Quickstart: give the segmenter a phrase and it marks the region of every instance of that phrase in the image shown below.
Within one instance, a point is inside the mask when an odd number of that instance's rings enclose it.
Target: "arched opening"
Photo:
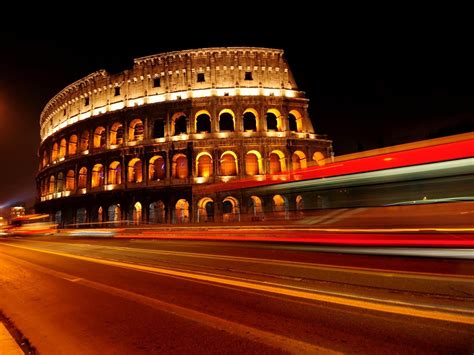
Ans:
[[[93,148],[98,149],[100,148],[101,149],[105,148],[106,144],[106,131],[104,127],[100,126],[95,129],[94,134],[93,144]]]
[[[239,204],[237,199],[231,196],[227,196],[222,202],[223,222],[233,222],[240,221],[240,213]]]
[[[97,213],[97,222],[102,223],[103,221],[103,208],[101,207],[99,207]]]
[[[154,155],[149,161],[149,178],[148,176],[149,181],[158,181],[164,179],[166,175],[165,161],[163,157],[158,155]]]
[[[199,153],[196,159],[196,166],[197,176],[200,177],[207,177],[212,176],[213,167],[212,158],[210,154],[206,152],[203,152]]]
[[[258,115],[257,111],[251,108],[248,109],[243,112],[243,130],[246,131],[251,131],[255,132],[257,129],[257,121]]]
[[[142,206],[140,202],[136,202],[133,206],[132,215],[132,220],[133,224],[140,224],[142,219]]]
[[[66,155],[67,142],[65,138],[62,138],[60,142],[59,151],[59,158],[64,158]]]
[[[188,160],[185,154],[180,153],[175,155],[174,154],[172,161],[172,177],[176,178],[183,179],[187,178],[189,173],[188,170]]]
[[[43,179],[41,188],[42,192],[42,194],[43,196],[48,194],[49,186],[49,180],[50,179],[47,178]]]
[[[75,188],[75,173],[73,170],[69,170],[67,173],[66,178],[66,190],[69,191],[73,191]]]
[[[320,152],[318,151],[314,153],[312,159],[316,162],[318,166],[324,166],[325,164],[325,158],[323,154]]]
[[[245,157],[245,163],[246,175],[251,176],[258,175],[262,174],[262,159],[261,155],[258,151],[254,150],[248,151]]]
[[[78,187],[79,189],[86,188],[87,186],[87,169],[86,167],[82,167],[79,172],[78,181]]]
[[[124,131],[123,124],[119,122],[115,122],[110,129],[110,134],[109,141],[111,145],[119,145],[123,144],[124,140]]]
[[[232,213],[233,205],[231,201],[229,200],[225,200],[227,201],[223,201],[223,208],[222,206],[223,214],[225,215],[231,213]]]
[[[144,128],[142,120],[137,118],[137,119],[132,120],[129,125],[129,135],[128,140],[131,141],[141,141],[143,140],[144,132]]]
[[[56,141],[53,145],[53,146],[51,154],[51,161],[53,162],[57,160],[58,159],[59,151],[59,146],[57,142]]]
[[[263,219],[263,207],[261,198],[257,196],[251,196],[249,202],[249,211],[252,217],[252,220],[259,220]]]
[[[298,132],[302,132],[303,130],[303,118],[300,112],[296,110],[291,110],[289,113],[288,117],[289,129],[291,131]]]
[[[95,164],[92,171],[91,183],[91,187],[93,188],[103,186],[104,182],[104,169],[102,164]]]
[[[219,114],[219,130],[222,131],[234,131],[235,129],[235,115],[232,110],[228,109],[223,109]]]
[[[272,151],[269,157],[269,169],[270,169],[269,173],[271,174],[278,173],[286,171],[286,165],[284,153],[278,150],[273,150],[275,151]]]
[[[64,190],[64,175],[61,171],[58,175],[57,180],[57,192],[63,192]]]
[[[76,223],[79,224],[85,224],[87,221],[87,210],[84,208],[78,208],[76,212]]]
[[[307,168],[307,166],[306,155],[301,151],[295,151],[292,156],[292,166],[293,170],[295,170]]]
[[[290,131],[295,132],[297,131],[297,126],[296,117],[292,114],[290,113],[288,116],[288,127]]]
[[[281,119],[281,115],[279,111],[276,109],[271,109],[267,111],[266,115],[267,127],[267,131],[281,131],[282,129]]]
[[[51,175],[49,179],[49,188],[48,192],[51,194],[55,192],[55,187],[56,189],[55,183],[55,179],[54,175]]]
[[[277,173],[281,172],[281,167],[280,160],[279,156],[275,153],[271,153],[270,156],[270,174]]]
[[[302,196],[300,195],[299,194],[296,198],[296,210],[299,211],[303,210],[304,208],[304,201]]]
[[[140,183],[143,181],[142,162],[139,158],[134,158],[129,162],[128,167],[128,182],[135,183]]]
[[[197,218],[197,222],[213,222],[214,218],[214,202],[211,198],[207,197],[201,199],[198,203]]]
[[[175,217],[176,223],[180,224],[181,223],[188,223],[189,221],[189,204],[187,200],[185,199],[182,199],[178,200],[175,206]]]
[[[109,165],[108,172],[108,184],[120,184],[122,183],[121,178],[121,163],[118,161],[114,161]]]
[[[280,195],[274,195],[273,198],[273,211],[276,212],[284,212],[288,210],[288,204],[286,198]]]
[[[71,156],[77,154],[77,149],[78,139],[77,135],[74,134],[70,136],[69,140],[68,151],[68,155]]]
[[[187,133],[187,119],[186,115],[182,112],[178,112],[173,115],[171,119],[171,122],[173,130],[173,135],[178,135]]]
[[[165,137],[165,121],[162,119],[158,119],[160,120],[155,120],[153,126],[153,138],[160,138]]]
[[[108,221],[115,222],[119,222],[121,219],[121,209],[119,204],[115,204],[108,207]]]
[[[235,153],[230,151],[226,151],[228,152],[224,152],[221,156],[221,164],[220,168],[222,177],[223,176],[236,176],[238,171],[237,166],[237,157]]]
[[[42,165],[43,169],[49,162],[49,159],[47,150],[44,150],[43,152]]]
[[[82,152],[89,149],[89,131],[83,131],[81,135],[80,146],[80,151]]]
[[[211,118],[209,112],[205,110],[200,110],[202,111],[197,112],[195,116],[196,126],[196,132],[199,133],[206,132],[210,133],[211,131]]]
[[[165,210],[165,206],[163,202],[164,201],[159,200],[159,201],[151,203],[149,206],[149,219],[150,223],[165,223],[166,221],[165,216],[166,218]]]

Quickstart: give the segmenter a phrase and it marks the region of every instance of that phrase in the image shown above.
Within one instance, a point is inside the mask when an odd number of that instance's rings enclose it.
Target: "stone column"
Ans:
[[[110,125],[106,125],[105,129],[106,131],[106,145],[105,143],[106,149],[110,149]]]
[[[213,153],[214,157],[213,158],[213,170],[214,180],[217,181],[216,179],[220,174],[219,175],[220,165],[219,150],[215,147]]]
[[[143,181],[145,186],[148,186],[149,184],[149,167],[148,158],[146,154],[144,152],[142,155],[143,175],[144,173],[142,180]]]
[[[165,161],[165,177],[168,181],[170,179],[171,173],[171,151],[169,150],[166,152],[165,152],[163,157]]]

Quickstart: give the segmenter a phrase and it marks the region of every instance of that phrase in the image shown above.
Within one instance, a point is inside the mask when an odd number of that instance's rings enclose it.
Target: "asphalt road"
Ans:
[[[394,257],[325,253],[285,244],[200,241],[83,239],[50,238],[32,239],[10,238],[0,240],[0,309],[42,354],[223,353],[329,353],[333,352],[370,353],[446,353],[471,354],[474,349],[474,264],[473,260]]]

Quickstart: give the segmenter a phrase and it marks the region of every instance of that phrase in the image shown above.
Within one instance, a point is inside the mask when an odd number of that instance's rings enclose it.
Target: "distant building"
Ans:
[[[307,111],[308,100],[298,88],[281,49],[242,47],[226,47],[179,51],[154,55],[135,59],[133,68],[114,75],[101,70],[71,84],[50,100],[41,114],[40,168],[37,177],[39,200],[36,211],[54,215],[57,222],[62,224],[129,220],[137,223],[178,223],[240,219],[240,214],[253,210],[252,203],[261,203],[256,195],[253,200],[243,201],[240,196],[227,196],[222,200],[212,195],[195,200],[193,189],[198,186],[246,178],[261,179],[264,175],[302,168],[319,162],[332,155],[332,142],[325,136],[316,134]]]

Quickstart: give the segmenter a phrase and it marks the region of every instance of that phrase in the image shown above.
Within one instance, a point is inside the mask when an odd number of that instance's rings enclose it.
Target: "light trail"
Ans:
[[[219,276],[168,269],[109,260],[76,255],[10,244],[0,243],[7,246],[80,260],[111,266],[175,277],[205,282],[220,285],[230,286],[292,297],[353,307],[407,316],[417,317],[450,322],[474,325],[474,311],[469,309],[458,309],[426,306],[412,303],[402,302],[391,302],[383,299],[379,299],[363,297],[356,298],[352,296],[335,293],[331,295],[312,292],[308,289],[284,287],[278,284],[258,283],[252,280],[224,278]]]
[[[469,248],[474,248],[474,234],[470,233],[447,234],[441,233],[427,233],[408,233],[395,232],[387,233],[376,231],[362,233],[350,231],[344,232],[327,229],[312,230],[304,229],[247,229],[239,231],[222,229],[190,231],[181,230],[163,230],[159,232],[136,233],[122,234],[115,235],[114,238],[151,239],[173,239],[239,241],[277,242],[294,243],[304,243],[324,245],[365,246],[424,247]]]
[[[171,256],[175,256],[195,258],[215,260],[232,261],[254,264],[256,263],[268,265],[275,265],[288,267],[330,271],[347,272],[365,275],[380,276],[392,278],[396,275],[405,278],[431,280],[440,280],[444,281],[449,279],[466,280],[470,281],[474,280],[474,276],[468,275],[444,274],[437,274],[425,272],[401,271],[387,271],[387,269],[382,269],[347,266],[334,266],[326,264],[300,262],[294,261],[245,257],[226,255],[220,255],[204,253],[181,252],[136,248],[99,245],[101,249],[105,249],[129,252]],[[54,242],[35,241],[35,243],[47,246],[55,246],[59,242]],[[90,248],[91,244],[74,244],[74,246],[86,249]],[[332,248],[336,251],[340,250],[343,252],[348,250],[341,248]],[[474,254],[474,249],[466,251]],[[66,242],[60,244],[68,245]],[[455,250],[458,252],[461,250]]]

